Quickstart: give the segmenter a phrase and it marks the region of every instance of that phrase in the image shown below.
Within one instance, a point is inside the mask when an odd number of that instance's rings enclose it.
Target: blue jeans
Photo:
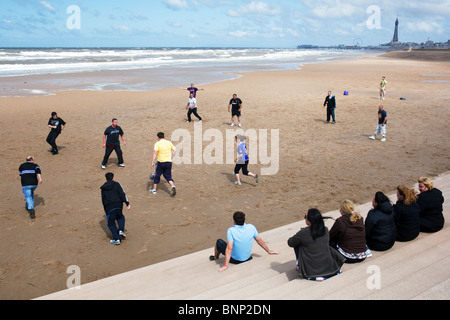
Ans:
[[[34,192],[37,187],[37,185],[32,185],[28,186],[22,186],[22,190],[25,197],[26,204],[27,206],[27,210],[31,210],[34,209]]]
[[[112,234],[113,239],[116,240],[120,240],[119,231],[124,231],[125,229],[125,217],[123,214],[122,207],[117,207],[115,208],[110,208],[106,209],[108,210],[106,214],[107,218],[107,224]],[[117,221],[118,227],[117,229],[116,221]]]

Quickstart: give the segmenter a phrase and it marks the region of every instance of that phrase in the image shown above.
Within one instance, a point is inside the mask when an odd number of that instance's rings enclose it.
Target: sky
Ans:
[[[0,0],[0,47],[246,47],[269,48],[294,48],[299,44],[325,45],[377,45],[390,42],[393,36],[395,19],[399,18],[399,41],[421,43],[426,41],[445,42],[450,39],[450,0],[281,0],[5,0]]]

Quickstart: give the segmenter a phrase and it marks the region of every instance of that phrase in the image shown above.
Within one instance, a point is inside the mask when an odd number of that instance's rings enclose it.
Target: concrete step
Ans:
[[[413,300],[450,300],[450,279],[446,280],[414,297]]]
[[[428,265],[436,262],[447,255],[446,250],[449,244],[450,227],[441,234],[437,233],[423,237],[418,241],[403,243],[403,246],[395,247],[387,252],[380,254],[374,251],[374,256],[358,264],[344,264],[342,269],[343,273],[327,280],[323,282],[319,282],[297,279],[281,286],[272,289],[263,293],[255,294],[251,299],[260,299],[264,298],[271,299],[360,299],[373,293],[367,286],[367,279],[373,274],[368,272],[373,265],[380,270],[382,284],[380,292],[384,291],[394,280],[402,278],[409,283],[409,279],[407,276]],[[450,274],[448,272],[445,278],[450,278]]]
[[[255,243],[253,253],[253,260],[240,265],[230,265],[229,269],[222,273],[217,272],[224,261],[223,257],[216,261],[209,261],[209,256],[214,253],[212,248],[83,285],[78,289],[66,290],[45,296],[38,299],[112,299],[155,299],[174,300],[185,299],[224,300],[341,299],[448,299],[450,282],[450,256],[447,252],[450,245],[450,200],[444,203],[444,214],[447,222],[443,230],[433,234],[420,234],[418,238],[410,242],[402,243],[397,242],[394,247],[385,252],[373,252],[373,257],[359,264],[345,264],[342,268],[343,273],[323,282],[318,282],[299,279],[295,267],[295,258],[292,248],[287,247],[287,240],[306,224],[302,221],[261,233],[262,239],[274,250],[279,251],[281,255],[269,255]],[[450,175],[447,174],[434,180],[435,185],[443,192],[445,200],[450,198]],[[381,288],[372,290],[367,287],[367,280],[375,274],[369,273],[371,267],[378,268],[381,276]],[[364,218],[372,205],[367,203],[356,207]],[[341,216],[337,210],[323,214],[335,218]],[[333,221],[325,222],[330,229]],[[390,199],[395,203],[395,197],[391,194]]]

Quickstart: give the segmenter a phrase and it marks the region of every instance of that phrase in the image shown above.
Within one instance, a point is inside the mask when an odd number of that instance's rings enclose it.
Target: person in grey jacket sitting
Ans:
[[[331,277],[340,273],[340,269],[346,259],[335,249],[329,246],[329,232],[324,223],[324,219],[318,209],[313,208],[308,210],[305,220],[307,227],[303,228],[288,240],[288,245],[294,249],[297,261],[297,269],[301,278],[311,280],[322,280]]]

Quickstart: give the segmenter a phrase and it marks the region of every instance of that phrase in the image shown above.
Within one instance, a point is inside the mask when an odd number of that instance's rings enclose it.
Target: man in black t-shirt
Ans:
[[[22,190],[25,197],[26,207],[28,211],[31,218],[34,219],[35,217],[34,202],[34,192],[38,185],[42,183],[41,172],[40,167],[34,163],[34,157],[30,156],[26,158],[26,162],[20,165],[19,169],[19,173],[21,177]]]
[[[241,122],[240,117],[241,119],[242,100],[239,98],[238,98],[236,94],[233,94],[233,98],[230,101],[228,107],[228,112],[231,112],[231,125],[233,128],[234,124],[234,117],[236,116],[238,119],[238,123],[240,128],[241,126]]]
[[[51,129],[46,140],[50,145],[52,147],[52,151],[51,151],[53,155],[57,155],[59,153],[58,150],[56,143],[56,139],[61,133],[64,128],[65,128],[66,122],[62,119],[58,117],[56,112],[52,112],[51,117],[48,122],[48,127],[51,128]]]
[[[115,117],[112,120],[112,125],[107,128],[104,133],[103,140],[103,148],[105,148],[105,154],[102,163],[102,169],[106,169],[106,165],[111,154],[113,150],[116,152],[118,159],[118,165],[121,167],[125,167],[123,159],[123,155],[120,146],[119,136],[121,137],[125,146],[126,146],[125,138],[124,137],[124,133],[120,126],[118,126],[118,121]]]

